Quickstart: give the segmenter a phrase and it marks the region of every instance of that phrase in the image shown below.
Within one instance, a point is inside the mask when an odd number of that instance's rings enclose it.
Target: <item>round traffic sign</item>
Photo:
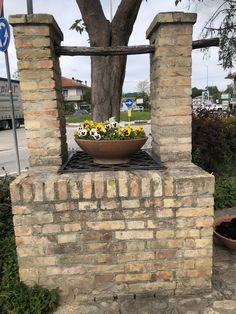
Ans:
[[[8,21],[3,17],[0,17],[0,51],[5,52],[7,49],[9,45],[10,39],[10,29]]]
[[[126,99],[125,104],[127,107],[132,107],[133,101],[132,99]]]

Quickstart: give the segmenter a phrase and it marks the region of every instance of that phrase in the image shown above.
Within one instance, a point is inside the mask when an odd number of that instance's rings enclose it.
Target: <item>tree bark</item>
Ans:
[[[142,0],[122,0],[111,23],[105,17],[100,1],[101,0],[76,0],[80,10],[90,38],[90,45],[93,47],[106,47],[127,46],[129,38],[132,32],[134,23],[136,19]],[[114,115],[118,121],[119,120],[120,112],[120,107],[122,92],[122,88],[125,75],[126,62],[127,56],[109,56],[103,57],[91,56],[91,63],[92,68],[91,72],[92,94],[92,119],[98,121],[103,121]]]

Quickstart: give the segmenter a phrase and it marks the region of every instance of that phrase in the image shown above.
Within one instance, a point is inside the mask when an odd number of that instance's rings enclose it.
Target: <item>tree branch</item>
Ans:
[[[112,24],[112,37],[113,44],[117,45],[120,44],[127,44],[133,29],[133,26],[137,17],[142,1],[143,0],[122,0],[116,12],[111,24]]]
[[[101,45],[101,43],[97,43],[95,39],[100,38],[104,41],[104,44],[106,42],[110,27],[110,23],[106,18],[104,14],[100,0],[76,0],[77,3],[80,10],[81,14],[90,38],[90,41],[92,46]]]

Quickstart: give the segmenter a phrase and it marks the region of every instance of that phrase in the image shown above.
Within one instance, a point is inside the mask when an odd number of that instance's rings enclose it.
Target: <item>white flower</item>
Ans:
[[[91,129],[89,134],[92,136],[94,136],[98,134],[96,129],[94,128]]]
[[[114,121],[111,121],[110,124],[112,128],[117,128],[118,126],[118,121],[117,123],[114,119]]]
[[[97,134],[93,136],[95,140],[100,140],[101,139],[101,135],[99,134]]]
[[[86,129],[82,129],[79,133],[79,136],[82,137],[87,135],[87,130]]]
[[[78,130],[78,131],[82,131],[84,129],[82,125],[80,124],[79,123]]]
[[[110,124],[106,124],[105,127],[106,130],[110,130],[111,129],[111,125]]]
[[[111,123],[115,121],[115,117],[111,117],[110,119],[109,117],[109,123]]]

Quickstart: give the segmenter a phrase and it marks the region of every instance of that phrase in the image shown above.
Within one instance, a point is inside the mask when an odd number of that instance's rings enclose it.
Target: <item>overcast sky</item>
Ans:
[[[173,11],[198,12],[198,20],[194,27],[193,39],[199,39],[201,30],[204,22],[213,12],[220,0],[207,0],[208,3],[193,5],[189,8],[189,0],[182,0],[182,4],[176,8],[174,4],[174,0],[149,0],[143,2],[132,34],[130,38],[129,45],[149,44],[144,35],[155,15],[160,12]],[[75,0],[33,0],[34,13],[45,13],[52,14],[60,27],[64,34],[64,40],[61,45],[74,46],[88,46],[88,36],[85,34],[81,35],[69,29],[73,22],[81,16]],[[218,48],[210,48],[208,55],[204,57],[204,54],[198,50],[194,50],[192,55],[193,57],[192,86],[204,89],[207,84],[207,76],[209,86],[213,85],[217,85],[220,90],[224,90],[231,81],[224,79],[229,71],[223,71],[222,67],[218,64]],[[138,81],[149,80],[149,55],[128,56],[124,88],[124,92],[132,92],[137,90],[137,85]],[[90,77],[91,73],[89,57],[67,57],[65,56],[60,58],[62,75],[70,78],[74,77],[81,80],[91,82]],[[27,13],[27,0],[4,0],[5,17],[8,19],[8,15],[23,14]],[[8,50],[10,60],[11,72],[12,76],[17,69],[17,63],[13,36]],[[6,77],[5,62],[4,54],[0,53],[0,77]],[[110,19],[110,0],[101,0],[107,18]],[[112,0],[112,4],[113,14],[121,0]]]

